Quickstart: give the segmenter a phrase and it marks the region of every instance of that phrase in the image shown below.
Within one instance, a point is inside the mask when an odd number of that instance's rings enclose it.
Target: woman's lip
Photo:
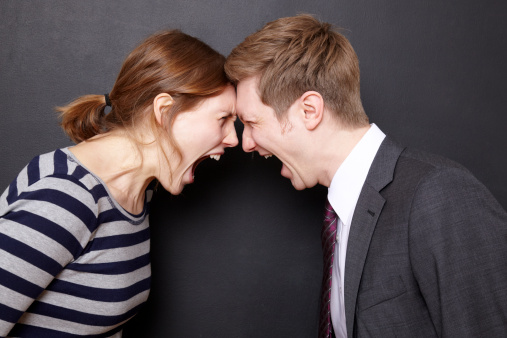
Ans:
[[[203,156],[194,162],[192,166],[192,176],[194,175],[196,168],[201,162],[208,158],[212,158],[216,160],[217,162],[220,158],[222,154],[223,156],[223,152],[216,152],[218,153],[207,154]]]
[[[190,183],[193,183],[194,179],[195,171],[198,165],[203,161],[208,158],[212,158],[216,160],[217,161],[219,161],[221,156],[225,153],[222,152],[216,152],[218,153],[214,153],[205,155],[198,159],[192,164],[190,176]]]
[[[213,153],[215,154],[210,154],[209,157],[217,161],[219,161],[221,157],[224,154],[222,153]]]
[[[192,168],[192,172],[191,170],[192,176],[193,178],[197,165],[206,159],[210,157],[208,156],[204,156],[200,158],[193,163]]]

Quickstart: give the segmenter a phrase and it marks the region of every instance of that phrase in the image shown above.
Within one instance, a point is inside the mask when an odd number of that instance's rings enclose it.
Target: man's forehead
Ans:
[[[258,84],[259,86],[259,78],[257,77],[249,77],[240,81],[237,85],[237,94],[241,96],[244,95],[259,97]]]
[[[240,81],[237,85],[237,100],[236,107],[238,115],[241,119],[251,119],[255,118],[258,114],[258,109],[261,102],[258,91],[259,76],[252,76],[244,79]]]
[[[236,103],[236,107],[235,105],[237,115],[241,118],[246,114],[247,106],[248,105],[244,103],[244,99],[242,96],[238,95],[237,94]]]
[[[249,114],[253,107],[253,103],[254,98],[249,95],[251,94],[238,92],[237,94],[236,103],[236,111],[239,117],[242,117]]]
[[[241,121],[246,120],[253,118],[252,117],[251,113],[250,115],[249,112],[251,110],[247,109],[238,109],[238,105],[236,111],[237,115]]]

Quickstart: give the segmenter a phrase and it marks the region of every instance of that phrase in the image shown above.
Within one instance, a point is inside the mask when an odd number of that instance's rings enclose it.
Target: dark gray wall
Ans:
[[[344,28],[360,59],[363,101],[368,114],[384,131],[402,143],[449,157],[468,167],[497,197],[503,206],[507,206],[506,96],[507,60],[507,2],[503,0],[419,1],[415,0],[269,1],[224,0],[220,1],[29,1],[1,0],[0,5],[0,187],[5,188],[32,156],[71,144],[60,129],[53,108],[83,94],[101,94],[109,91],[125,56],[142,39],[159,29],[178,28],[200,38],[224,54],[265,23],[276,18],[306,12]],[[313,337],[316,330],[321,270],[320,227],[322,206],[326,190],[320,187],[300,192],[294,191],[289,181],[279,176],[280,164],[276,159],[265,160],[245,153],[238,147],[228,152],[219,163],[206,161],[198,167],[195,183],[185,189],[182,195],[174,197],[160,190],[154,199],[152,216],[153,288],[147,307],[125,328],[124,337]]]

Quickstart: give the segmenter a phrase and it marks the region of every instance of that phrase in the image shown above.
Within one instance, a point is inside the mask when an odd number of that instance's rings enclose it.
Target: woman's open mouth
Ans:
[[[209,155],[206,155],[200,158],[196,161],[193,163],[192,168],[191,174],[192,178],[192,183],[194,178],[196,168],[201,162],[208,158],[211,158],[217,161],[219,161],[222,154],[213,154]]]

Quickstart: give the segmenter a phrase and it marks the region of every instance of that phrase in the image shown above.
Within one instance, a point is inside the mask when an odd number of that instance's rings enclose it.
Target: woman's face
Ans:
[[[182,158],[177,167],[172,167],[171,181],[166,189],[173,194],[179,194],[183,189],[184,185],[193,183],[195,169],[198,164],[205,159],[210,157],[218,161],[223,154],[226,147],[233,147],[237,145],[238,141],[234,125],[236,117],[235,106],[236,96],[234,87],[229,84],[220,95],[206,99],[193,111],[179,113],[173,122],[172,131],[175,140],[181,151]]]

